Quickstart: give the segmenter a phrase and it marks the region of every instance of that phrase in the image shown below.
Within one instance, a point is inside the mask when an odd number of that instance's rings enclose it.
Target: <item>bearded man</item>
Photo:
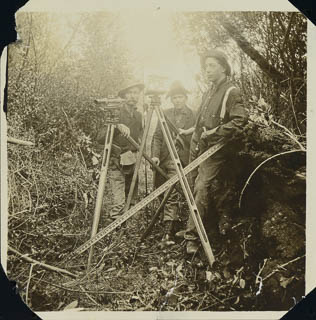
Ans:
[[[120,121],[115,129],[113,139],[108,174],[108,180],[113,196],[107,223],[110,223],[122,215],[125,204],[130,188],[136,161],[136,148],[131,145],[127,139],[129,135],[136,141],[140,141],[143,133],[142,122],[142,115],[137,109],[137,104],[142,90],[144,89],[144,85],[140,83],[133,83],[118,92],[118,96],[125,100],[120,107]],[[106,129],[104,128],[99,132],[97,140],[100,144],[104,144],[105,139]],[[138,180],[136,183],[133,194],[132,204],[135,204],[138,186]]]

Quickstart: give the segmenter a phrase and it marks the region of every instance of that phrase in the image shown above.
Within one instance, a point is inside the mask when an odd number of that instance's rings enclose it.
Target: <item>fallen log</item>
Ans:
[[[24,254],[24,255],[19,252],[15,249],[9,246],[8,245],[8,250],[9,250],[17,255],[22,259],[33,264],[39,265],[45,269],[56,272],[62,273],[74,278],[77,278],[77,275],[68,271],[67,270],[52,266],[36,260],[29,257]]]
[[[33,142],[27,141],[22,140],[11,137],[7,137],[7,142],[9,143],[22,145],[29,146],[34,146],[35,144]]]

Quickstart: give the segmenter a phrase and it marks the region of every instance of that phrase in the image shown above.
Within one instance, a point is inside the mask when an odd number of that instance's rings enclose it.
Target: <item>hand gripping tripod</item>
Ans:
[[[177,170],[177,174],[171,178],[134,206],[126,211],[126,212],[109,225],[96,234],[98,225],[100,212],[96,208],[101,208],[104,189],[101,185],[103,180],[105,184],[108,159],[110,155],[111,143],[113,136],[113,132],[111,137],[111,125],[108,126],[108,137],[105,144],[104,153],[101,170],[104,169],[101,173],[104,178],[104,180],[100,178],[98,194],[95,214],[93,226],[97,226],[93,230],[91,238],[67,256],[66,261],[84,252],[107,235],[140,210],[149,204],[161,194],[172,187],[179,181],[184,194],[188,203],[191,214],[209,262],[212,265],[214,261],[214,257],[202,222],[191,191],[185,175],[189,173],[200,165],[204,161],[223,147],[225,143],[221,142],[207,150],[196,159],[183,169],[178,156],[164,115],[160,106],[160,96],[162,92],[153,91],[148,93],[152,99],[151,105],[155,110],[161,124],[164,137],[167,143],[168,148]],[[165,173],[143,152],[143,156],[164,176],[166,177]],[[134,140],[129,138],[130,143],[140,150],[140,148]],[[150,121],[148,121],[146,126],[150,126]],[[143,142],[146,138],[144,133]],[[142,155],[140,151],[138,157]],[[89,259],[93,255],[90,253]],[[164,200],[168,197],[165,195]],[[145,134],[147,129],[145,127]]]

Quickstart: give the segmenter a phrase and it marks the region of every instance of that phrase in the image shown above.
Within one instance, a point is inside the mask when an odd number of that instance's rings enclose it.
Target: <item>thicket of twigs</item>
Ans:
[[[232,230],[224,237],[210,233],[210,240],[218,262],[211,271],[202,251],[192,258],[185,255],[185,244],[179,240],[171,247],[161,247],[162,227],[159,222],[149,237],[142,243],[138,242],[157,206],[156,202],[129,219],[125,233],[115,231],[96,244],[92,269],[87,273],[87,251],[65,265],[64,258],[82,243],[89,239],[97,190],[100,151],[93,140],[103,118],[91,102],[91,97],[100,97],[112,93],[122,86],[133,71],[128,54],[120,40],[119,18],[110,14],[82,15],[72,17],[35,14],[23,14],[18,17],[23,43],[9,47],[10,68],[9,72],[8,136],[34,142],[34,147],[8,144],[9,214],[9,237],[8,276],[17,281],[23,300],[35,310],[218,310],[285,310],[292,306],[294,296],[299,300],[304,293],[305,215],[306,29],[306,22],[302,15],[295,13],[244,13],[227,15],[198,14],[178,15],[174,21],[180,42],[187,51],[195,47],[201,51],[205,45],[223,47],[240,68],[235,77],[243,92],[244,102],[250,113],[249,123],[232,145],[240,145],[236,158],[230,160],[226,174],[227,186],[221,200],[224,206],[235,213]],[[61,45],[51,31],[61,21],[66,21],[73,32],[70,40]],[[143,165],[140,174],[140,199],[146,194],[144,165]],[[184,201],[179,201],[182,214],[182,228],[188,213]],[[74,55],[76,46],[83,48],[81,57]],[[147,166],[148,188],[150,192],[151,171]],[[107,201],[111,201],[111,191],[107,190]],[[101,32],[105,24],[110,33]]]

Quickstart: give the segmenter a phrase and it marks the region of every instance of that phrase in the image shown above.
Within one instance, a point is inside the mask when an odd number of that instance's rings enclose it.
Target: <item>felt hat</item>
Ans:
[[[145,87],[144,84],[140,82],[134,82],[136,81],[132,82],[131,82],[125,87],[118,92],[118,96],[122,98],[124,98],[127,91],[132,88],[136,87],[140,89],[141,92]]]
[[[167,91],[166,98],[171,97],[178,94],[181,94],[186,96],[189,92],[190,91],[186,90],[180,81],[174,81],[171,85],[168,92]]]
[[[203,69],[206,59],[210,57],[216,59],[221,66],[225,69],[227,77],[231,75],[231,68],[229,64],[227,56],[221,51],[216,49],[214,49],[207,51],[200,55],[200,62]]]

